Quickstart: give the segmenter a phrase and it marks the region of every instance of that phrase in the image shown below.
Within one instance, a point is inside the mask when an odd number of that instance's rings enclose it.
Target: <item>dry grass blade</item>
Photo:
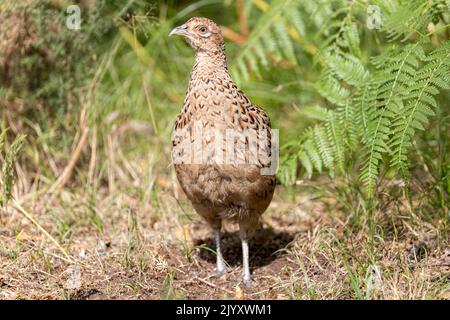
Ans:
[[[239,45],[240,45],[244,44],[246,40],[246,36],[237,33],[229,28],[225,27],[226,26],[221,26],[221,29],[224,37],[229,40]]]
[[[237,0],[236,3],[236,8],[239,20],[240,30],[241,34],[245,35],[243,36],[248,36],[249,32],[248,20],[245,14],[245,4],[243,0]]]
[[[145,77],[143,74],[143,85],[146,99],[147,103],[151,118],[152,124],[154,128],[155,133],[158,135],[158,129],[156,124],[156,120],[153,109],[152,105],[148,91],[148,86],[145,79]]]
[[[85,107],[81,110],[80,123],[82,133],[78,143],[73,152],[70,160],[68,164],[62,173],[58,178],[56,182],[52,185],[50,189],[50,193],[54,192],[56,189],[60,189],[64,187],[71,177],[76,164],[81,154],[83,148],[86,144],[88,140],[89,128],[86,123],[86,116],[87,108]]]
[[[36,226],[37,226],[40,231],[43,232],[46,237],[53,242],[66,258],[71,263],[75,262],[69,255],[65,249],[60,245],[56,239],[52,236],[41,226],[37,220],[33,218],[31,214],[30,214],[14,199],[12,199],[13,206],[28,219]]]

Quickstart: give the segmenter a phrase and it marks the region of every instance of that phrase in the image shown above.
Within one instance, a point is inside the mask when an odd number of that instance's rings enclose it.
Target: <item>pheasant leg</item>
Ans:
[[[243,280],[245,285],[248,286],[252,286],[253,282],[251,278],[249,264],[249,252],[248,241],[247,239],[243,239],[241,240],[242,244],[243,262]]]
[[[227,273],[228,271],[223,258],[221,248],[221,244],[220,229],[215,228],[213,232],[214,232],[214,235],[216,247],[216,269],[215,274],[216,276],[220,276]]]

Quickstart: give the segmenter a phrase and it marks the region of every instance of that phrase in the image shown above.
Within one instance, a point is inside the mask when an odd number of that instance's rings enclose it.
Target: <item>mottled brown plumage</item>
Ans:
[[[248,263],[248,240],[259,225],[259,219],[270,203],[275,187],[275,178],[274,174],[262,175],[261,169],[269,167],[271,163],[260,159],[255,162],[249,160],[256,150],[271,155],[270,122],[268,115],[260,108],[252,104],[242,91],[238,89],[228,73],[224,43],[220,28],[211,20],[197,17],[191,19],[181,26],[176,28],[170,33],[184,36],[196,52],[195,64],[192,70],[188,88],[182,109],[175,123],[175,132],[173,140],[175,169],[180,185],[196,210],[213,228],[217,247],[217,273],[222,274],[227,271],[223,261],[220,248],[220,232],[222,219],[231,219],[239,222],[243,251],[244,273],[244,282],[249,285],[251,281]],[[236,156],[232,162],[218,160],[221,155],[227,154],[226,139],[228,132],[255,132],[258,138],[266,133],[269,139],[263,141],[246,138],[242,140],[243,144],[233,143],[234,152]],[[196,145],[195,150],[204,150],[202,161],[195,161],[190,157],[184,162],[176,161],[184,152],[179,150],[179,146],[187,141],[190,146]],[[204,132],[213,132],[210,136]],[[258,149],[251,149],[252,144]]]

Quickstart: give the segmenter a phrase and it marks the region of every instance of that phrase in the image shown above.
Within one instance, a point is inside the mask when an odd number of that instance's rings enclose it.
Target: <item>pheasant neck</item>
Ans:
[[[225,48],[221,48],[216,51],[200,51],[196,52],[195,64],[193,70],[201,70],[215,72],[220,71],[224,71],[228,72],[227,63],[225,52]]]

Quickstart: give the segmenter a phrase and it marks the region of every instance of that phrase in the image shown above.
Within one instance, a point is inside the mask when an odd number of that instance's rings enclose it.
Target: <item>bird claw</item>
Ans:
[[[225,268],[221,270],[215,270],[213,274],[212,275],[213,278],[219,278],[227,274],[228,274],[228,272],[227,268]]]
[[[243,282],[244,286],[248,288],[252,288],[255,287],[256,283],[256,282],[251,279],[252,278],[245,279],[244,277]]]

